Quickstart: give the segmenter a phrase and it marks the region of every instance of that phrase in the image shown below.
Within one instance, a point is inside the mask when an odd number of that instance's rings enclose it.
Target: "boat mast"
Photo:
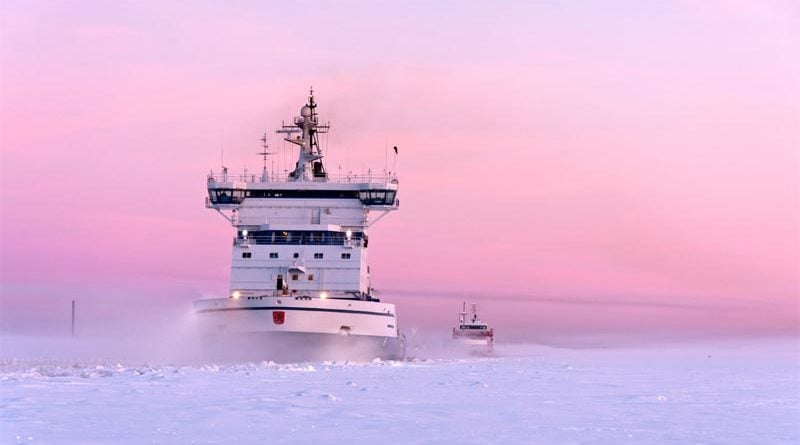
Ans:
[[[319,145],[318,134],[328,132],[329,124],[320,125],[312,88],[309,93],[308,103],[301,108],[300,115],[294,118],[294,125],[287,125],[283,122],[281,128],[275,132],[286,134],[284,140],[300,147],[300,153],[294,170],[289,173],[288,179],[292,181],[327,181],[327,176],[322,161],[323,155]],[[290,136],[297,133],[295,137]]]
[[[266,131],[263,136],[260,140],[262,141],[262,151],[256,154],[263,156],[263,161],[262,174],[260,180],[262,182],[268,182],[267,163],[267,156],[275,153],[271,152],[267,152],[269,146],[267,142],[267,136]]]

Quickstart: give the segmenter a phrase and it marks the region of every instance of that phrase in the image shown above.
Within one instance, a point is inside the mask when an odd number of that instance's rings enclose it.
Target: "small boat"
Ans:
[[[459,323],[457,328],[453,328],[453,339],[460,344],[467,345],[478,348],[487,352],[492,352],[494,341],[494,331],[484,322],[479,319],[477,312],[477,305],[472,303],[472,310],[469,316],[466,311],[466,302],[463,303],[462,311],[459,315]]]

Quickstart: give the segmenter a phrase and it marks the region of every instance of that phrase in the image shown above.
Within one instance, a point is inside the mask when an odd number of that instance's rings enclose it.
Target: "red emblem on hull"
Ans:
[[[273,311],[272,315],[274,324],[280,325],[284,324],[285,318],[285,312],[283,311]]]

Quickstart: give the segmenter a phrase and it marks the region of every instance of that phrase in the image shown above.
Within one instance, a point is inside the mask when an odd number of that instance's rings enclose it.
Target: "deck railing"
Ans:
[[[327,180],[319,177],[307,182],[351,183],[384,183],[397,182],[397,177],[394,173],[380,172],[381,173],[353,174],[327,174]],[[252,183],[263,183],[261,173],[241,172],[212,172],[207,175],[208,182],[212,181],[225,183],[229,182]],[[266,183],[276,183],[301,182],[292,180],[286,175],[283,174],[279,175],[270,175]]]
[[[364,243],[363,239],[332,238],[321,240],[311,241],[304,238],[295,238],[291,239],[281,238],[261,237],[248,237],[246,238],[237,237],[233,239],[233,246],[246,247],[253,245],[325,245],[342,246],[346,248],[355,248],[360,247]]]

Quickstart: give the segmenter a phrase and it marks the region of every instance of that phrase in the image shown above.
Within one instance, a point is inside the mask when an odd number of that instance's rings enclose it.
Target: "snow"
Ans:
[[[497,356],[354,362],[204,364],[198,365],[151,365],[98,360],[1,359],[0,364],[0,442],[60,444],[151,443],[525,443],[740,444],[800,443],[800,387],[797,342],[775,341],[594,349],[569,349],[530,345],[497,345]]]

